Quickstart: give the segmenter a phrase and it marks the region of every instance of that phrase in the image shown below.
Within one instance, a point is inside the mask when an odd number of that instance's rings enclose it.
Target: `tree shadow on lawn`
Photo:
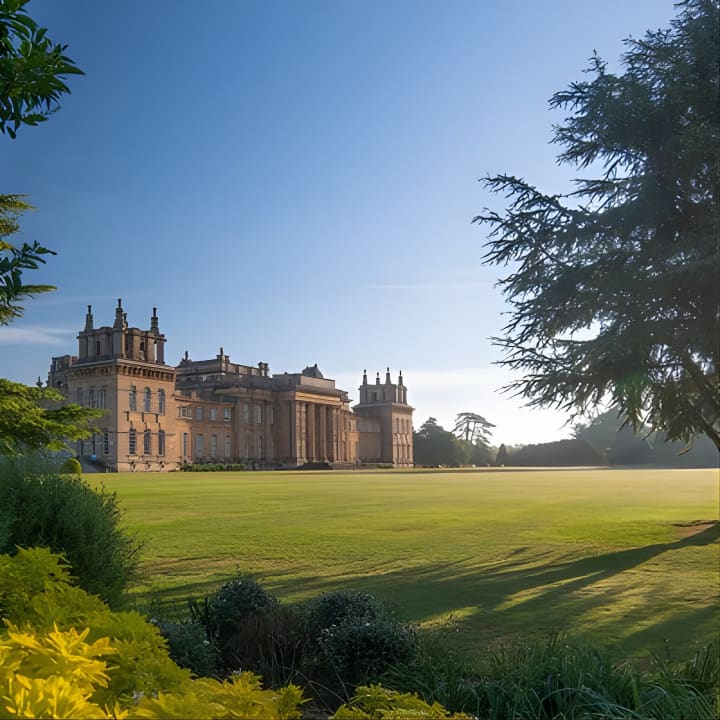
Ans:
[[[703,528],[677,540],[541,565],[537,562],[546,552],[535,555],[511,550],[508,561],[487,566],[472,566],[470,558],[455,563],[426,565],[379,574],[295,579],[289,584],[282,580],[272,582],[272,591],[280,595],[296,593],[300,584],[303,591],[316,593],[341,588],[369,592],[396,606],[399,614],[407,620],[421,621],[441,615],[457,615],[457,630],[471,638],[483,639],[516,633],[545,633],[570,630],[588,633],[610,643],[620,642],[628,649],[662,650],[664,636],[690,642],[717,637],[718,605],[707,607],[705,598],[701,607],[691,604],[670,602],[654,593],[655,582],[648,587],[640,575],[619,585],[618,574],[633,570],[666,553],[710,545],[718,541],[720,522],[714,521],[695,526]],[[714,591],[708,588],[708,599]]]

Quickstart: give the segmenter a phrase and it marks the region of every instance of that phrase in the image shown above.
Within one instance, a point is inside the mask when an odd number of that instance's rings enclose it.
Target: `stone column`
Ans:
[[[312,462],[316,461],[317,457],[316,441],[317,435],[317,425],[316,408],[314,404],[306,403],[307,433],[307,449],[306,456],[308,461]]]
[[[318,453],[320,461],[327,462],[328,458],[327,434],[327,406],[321,405],[317,407],[318,413]]]
[[[338,442],[338,411],[336,407],[328,408],[328,457],[334,461],[340,461],[340,456]]]

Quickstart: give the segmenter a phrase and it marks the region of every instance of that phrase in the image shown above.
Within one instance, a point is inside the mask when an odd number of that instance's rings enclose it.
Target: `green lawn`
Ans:
[[[149,582],[138,590],[141,604],[150,596],[181,599],[208,593],[238,570],[256,574],[267,588],[284,600],[297,600],[339,587],[371,592],[396,606],[401,617],[429,625],[441,624],[454,630],[459,644],[471,648],[495,639],[534,632],[569,631],[633,656],[663,650],[665,638],[677,653],[687,653],[696,642],[719,638],[718,471],[712,470],[507,469],[503,470],[349,473],[323,472],[123,474],[103,476],[106,487],[118,493],[129,527],[147,540],[144,565]]]

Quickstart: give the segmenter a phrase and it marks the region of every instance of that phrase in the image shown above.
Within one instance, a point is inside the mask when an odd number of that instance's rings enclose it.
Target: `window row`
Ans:
[[[194,416],[196,421],[203,421],[205,413],[204,412],[205,408],[201,406],[196,406],[194,409]],[[188,406],[179,407],[179,417],[183,417],[188,418],[192,417],[191,412],[191,408]],[[209,419],[212,423],[218,421],[218,408],[210,407],[208,414]],[[231,408],[223,408],[223,422],[230,422],[232,418],[232,413]]]
[[[410,419],[402,418],[395,418],[395,433],[408,434],[412,433],[412,425]]]
[[[142,394],[143,403],[142,404],[142,412],[156,412],[159,414],[165,414],[166,404],[166,397],[165,390],[161,389],[157,391],[157,409],[153,411],[152,400],[152,392],[149,387],[145,387]],[[129,411],[137,411],[138,407],[137,389],[135,385],[131,385],[129,391]]]
[[[142,437],[142,454],[147,455],[153,454],[153,436],[150,430],[146,430],[141,433]],[[128,451],[130,455],[134,455],[138,454],[138,432],[131,428],[129,432]],[[159,430],[156,437],[157,443],[157,455],[164,456],[166,451],[166,440],[164,430]]]
[[[75,400],[76,404],[92,408],[108,409],[108,393],[106,387],[96,388],[94,387],[86,388],[78,387],[75,393]]]
[[[198,459],[206,457],[205,448],[205,439],[203,434],[197,434],[195,437],[195,450],[194,457]],[[211,434],[209,437],[209,445],[207,457],[214,459],[219,458],[218,445],[218,434]],[[224,435],[223,456],[226,460],[232,457],[232,443],[230,435]],[[189,438],[188,433],[183,433],[183,458],[187,458],[189,446]]]

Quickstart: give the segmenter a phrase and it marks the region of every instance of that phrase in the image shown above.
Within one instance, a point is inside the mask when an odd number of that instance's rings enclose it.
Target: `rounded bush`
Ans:
[[[71,457],[67,457],[63,462],[61,466],[61,472],[66,474],[81,475],[82,473],[82,467],[78,459]]]
[[[42,474],[42,462],[34,465],[24,458],[0,458],[0,553],[16,554],[18,547],[47,547],[53,552],[63,555],[70,565],[78,584],[85,590],[99,596],[114,608],[122,603],[125,589],[136,574],[141,544],[121,526],[122,514],[115,494],[104,489],[94,490],[78,476],[49,471]]]
[[[155,623],[168,644],[168,651],[172,660],[181,667],[189,669],[196,676],[214,677],[218,674],[219,664],[219,653],[214,644],[208,640],[204,627],[196,623],[188,622],[175,622],[162,620]]]
[[[371,594],[345,590],[324,593],[318,598],[310,602],[308,606],[308,618],[311,629],[319,635],[322,630],[346,621],[363,622],[376,620],[387,615],[387,612],[382,604]]]

